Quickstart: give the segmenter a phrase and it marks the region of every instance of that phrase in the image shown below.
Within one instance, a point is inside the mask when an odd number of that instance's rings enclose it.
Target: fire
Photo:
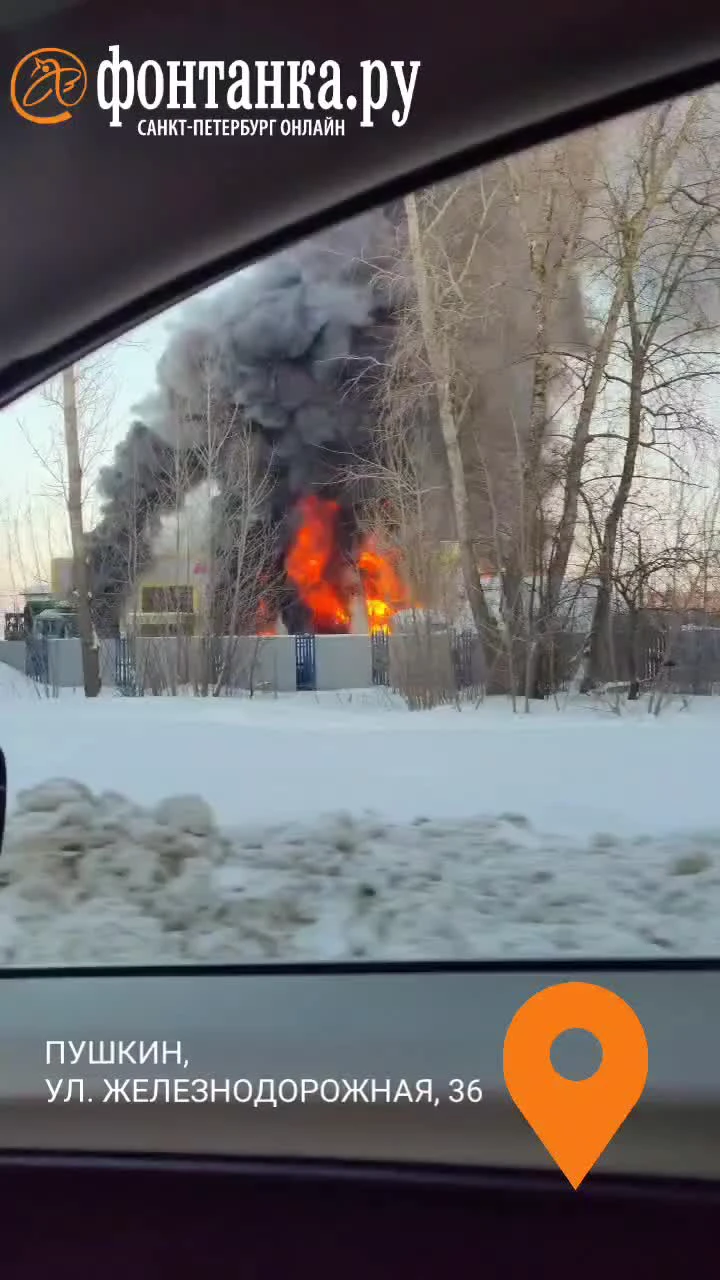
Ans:
[[[339,554],[337,531],[339,508],[337,503],[311,495],[299,503],[300,527],[286,560],[286,570],[300,597],[312,614],[314,627],[319,632],[346,632],[350,629],[353,598],[363,595],[370,630],[388,632],[393,615],[408,604],[408,595],[398,570],[389,557],[382,554],[370,538],[364,542],[357,556],[354,568],[343,563]]]
[[[258,604],[257,612],[255,622],[255,634],[262,637],[266,637],[275,635],[277,631],[276,620],[271,606],[269,602],[265,597],[261,597]],[[262,574],[260,580],[263,584],[267,584],[268,579],[266,574]]]
[[[408,605],[409,601],[406,590],[397,570],[388,557],[383,556],[370,540],[363,548],[358,557],[358,569],[363,587],[370,630],[388,632],[394,615],[398,610]]]
[[[336,529],[339,510],[337,503],[310,495],[301,501],[298,508],[301,519],[301,525],[286,560],[286,570],[302,601],[311,610],[317,631],[348,631],[350,624],[349,603],[330,579],[336,550]]]

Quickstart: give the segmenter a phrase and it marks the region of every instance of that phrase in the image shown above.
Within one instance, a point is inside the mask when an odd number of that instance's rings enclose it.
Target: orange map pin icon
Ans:
[[[568,982],[549,987],[529,999],[517,1012],[508,1029],[504,1044],[504,1077],[512,1099],[575,1191],[596,1163],[643,1094],[648,1074],[648,1046],[644,1029],[633,1009],[616,994],[590,983]],[[582,1029],[594,1035],[602,1046],[603,1060],[596,1073],[586,1080],[574,1081],[564,1078],[553,1067],[550,1054],[555,1041],[564,1031]]]

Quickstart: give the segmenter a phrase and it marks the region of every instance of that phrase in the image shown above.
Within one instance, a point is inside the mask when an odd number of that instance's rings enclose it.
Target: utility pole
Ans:
[[[99,652],[95,641],[90,604],[89,577],[83,523],[83,477],[79,441],[75,368],[71,366],[63,372],[63,409],[67,467],[67,491],[66,500],[70,531],[73,562],[73,583],[77,599],[78,629],[81,642],[84,691],[86,697],[97,697],[100,691]]]

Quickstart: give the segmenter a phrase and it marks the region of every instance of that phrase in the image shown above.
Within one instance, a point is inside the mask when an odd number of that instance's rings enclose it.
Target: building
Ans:
[[[180,556],[165,550],[155,557],[151,566],[139,578],[125,605],[122,616],[122,628],[136,635],[151,636],[197,633],[203,621],[208,567],[201,558],[192,555]],[[55,599],[65,600],[73,598],[73,558],[54,558],[51,562],[51,596]]]
[[[22,611],[15,610],[4,613],[4,639],[23,641],[34,631],[36,619],[46,613],[50,615],[54,614],[59,627],[58,634],[65,634],[68,629],[74,634],[74,623],[70,616],[73,612],[72,607],[68,608],[68,593],[53,590],[52,585],[54,580],[51,574],[51,586],[41,583],[29,588],[20,594],[24,604]],[[53,633],[51,627],[48,633]]]
[[[161,553],[139,578],[123,610],[122,621],[123,629],[139,636],[193,635],[203,631],[206,616],[207,590],[209,567],[203,559],[194,557],[178,557],[169,553]]]

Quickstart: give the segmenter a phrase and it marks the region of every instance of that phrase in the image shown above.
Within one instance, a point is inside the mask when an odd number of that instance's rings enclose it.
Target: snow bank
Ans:
[[[516,716],[501,698],[461,714],[450,708],[414,715],[385,691],[265,698],[85,698],[63,691],[58,699],[39,697],[31,681],[0,665],[0,742],[7,756],[10,816],[0,867],[0,963],[15,965],[414,958],[684,955],[720,955],[720,810],[717,780],[720,698],[695,699],[690,707],[669,706],[657,720],[638,702],[618,717],[580,702],[561,711],[546,703]]]
[[[146,809],[113,792],[98,794],[78,782],[58,780],[22,792],[9,822],[0,868],[0,963],[19,965],[280,960],[543,957],[719,954],[720,948],[720,829],[676,839],[599,836],[581,841],[537,831],[521,814],[443,822],[421,817],[413,823],[395,823],[369,815],[337,815],[303,823],[260,824],[221,832],[205,800],[183,795]]]
[[[720,820],[716,761],[720,727],[720,698],[697,699],[687,712],[670,706],[657,720],[638,702],[621,717],[583,705],[557,712],[551,704],[537,704],[529,715],[514,714],[504,699],[493,700],[476,710],[411,713],[381,690],[338,695],[292,694],[276,698],[101,698],[93,701],[63,690],[59,699],[34,696],[28,699],[0,698],[0,741],[8,759],[9,804],[14,805],[20,792],[59,776],[75,778],[97,792],[118,791],[147,809],[174,793],[202,794],[223,826],[292,822],[313,823],[330,808],[360,814],[369,809],[396,823],[412,823],[418,815],[454,820],[507,811],[520,811],[538,828],[584,841],[600,830],[629,837],[714,827]]]
[[[0,660],[0,700],[11,699],[32,699],[37,700],[42,693],[41,688],[32,680],[23,673],[18,671],[8,664]]]

